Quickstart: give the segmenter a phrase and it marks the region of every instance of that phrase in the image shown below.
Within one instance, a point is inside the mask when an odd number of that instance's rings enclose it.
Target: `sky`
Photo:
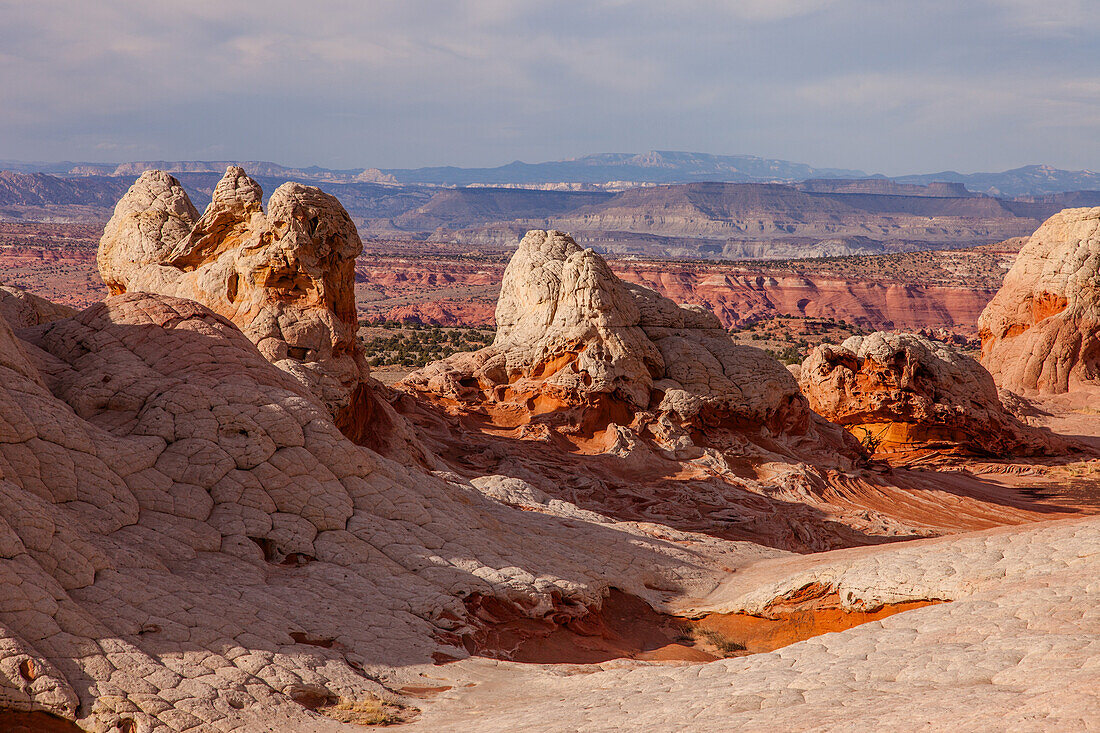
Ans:
[[[753,155],[895,175],[946,170],[995,171],[1039,162],[1070,169],[1100,169],[1100,17],[1094,0],[459,0],[176,0],[0,0],[0,159],[102,161],[235,159],[342,168],[499,165],[516,159],[532,162],[577,157],[589,153],[670,150]]]

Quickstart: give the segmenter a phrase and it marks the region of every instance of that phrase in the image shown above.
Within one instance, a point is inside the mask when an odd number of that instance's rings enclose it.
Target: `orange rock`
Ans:
[[[1078,384],[1100,382],[1100,208],[1065,209],[1051,217],[1035,232],[1021,250],[1001,289],[986,307],[979,319],[983,363],[1001,387],[1019,392],[1065,393]]]
[[[423,460],[415,440],[388,404],[373,393],[384,388],[369,379],[369,368],[356,334],[358,327],[354,294],[355,260],[363,247],[355,226],[338,199],[314,187],[287,182],[273,193],[264,212],[261,187],[239,167],[230,166],[214,191],[210,205],[200,218],[177,180],[162,171],[146,171],[119,202],[102,238],[98,255],[99,270],[112,293],[140,291],[193,299],[231,320],[253,342],[265,358],[296,379],[324,403],[343,432],[357,442],[409,460]]]
[[[904,456],[915,451],[939,450],[951,453],[990,455],[1034,455],[1066,450],[1065,444],[1047,431],[1040,431],[1023,424],[1002,406],[993,379],[980,364],[945,345],[914,334],[878,332],[866,337],[852,337],[839,347],[823,344],[812,351],[800,368],[800,385],[814,410],[830,420],[847,428],[877,455]]]
[[[698,455],[701,446],[722,448],[729,439],[718,427],[743,435],[767,435],[768,451],[793,438],[802,454],[816,453],[826,465],[851,464],[863,455],[856,442],[812,413],[791,374],[765,351],[733,343],[716,316],[697,306],[680,306],[651,290],[621,281],[597,253],[583,249],[562,232],[529,231],[505,271],[496,312],[497,332],[494,344],[477,352],[458,354],[407,376],[398,386],[430,400],[484,414],[500,426],[512,427],[539,419],[585,452],[615,450],[627,436],[619,431],[629,426],[629,433],[651,436],[671,454]]]

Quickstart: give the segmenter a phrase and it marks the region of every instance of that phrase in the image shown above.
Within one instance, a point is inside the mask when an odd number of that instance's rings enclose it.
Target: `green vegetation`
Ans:
[[[716,648],[722,657],[727,657],[736,656],[740,653],[746,651],[747,647],[742,643],[733,640],[721,633],[717,631],[709,629],[701,629],[697,631],[705,640]]]
[[[421,367],[459,352],[477,350],[491,343],[496,332],[490,327],[448,327],[391,321],[370,322],[362,321],[359,337],[372,367],[383,366]]]
[[[731,335],[736,341],[762,349],[786,365],[800,363],[812,348],[822,343],[838,344],[853,335],[866,335],[867,330],[844,320],[830,317],[778,316],[761,320],[730,330]]]
[[[874,433],[868,428],[864,426],[856,426],[863,434],[856,436],[871,455],[877,452],[883,441],[882,430],[879,434]]]

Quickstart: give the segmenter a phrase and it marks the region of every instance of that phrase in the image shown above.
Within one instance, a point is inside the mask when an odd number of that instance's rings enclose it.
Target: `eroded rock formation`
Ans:
[[[0,317],[4,318],[10,326],[15,328],[39,325],[75,315],[77,311],[70,307],[54,303],[18,287],[7,285],[0,285]]]
[[[1002,287],[979,317],[983,364],[1001,387],[1019,392],[1064,393],[1076,384],[1100,382],[1100,208],[1065,209],[1051,217],[1035,232],[1021,250]]]
[[[506,269],[496,310],[497,333],[493,345],[476,352],[459,354],[410,375],[403,383],[404,387],[428,398],[484,412],[492,421],[505,426],[541,423],[582,441],[605,433],[597,448],[606,448],[624,426],[655,436],[662,446],[678,451],[715,442],[724,427],[756,436],[794,440],[807,436],[829,455],[829,462],[858,460],[860,449],[809,410],[793,376],[777,361],[761,350],[733,343],[715,315],[697,306],[680,306],[650,290],[621,281],[598,254],[582,248],[561,231],[529,231]]]
[[[760,547],[724,545],[703,536],[676,548],[665,531],[657,541],[634,525],[574,523],[546,514],[514,510],[489,499],[469,484],[385,459],[346,440],[312,391],[264,360],[233,324],[193,301],[130,291],[67,319],[15,333],[0,318],[0,709],[49,712],[93,730],[166,731],[295,729],[342,730],[323,716],[326,706],[397,699],[374,680],[395,666],[432,663],[432,654],[464,657],[463,637],[473,633],[462,597],[504,598],[534,618],[583,616],[611,584],[659,604],[658,588],[712,588],[719,565],[778,554]]]
[[[497,344],[414,375],[402,402],[419,395],[456,408],[464,470],[436,471],[385,457],[348,441],[333,419],[335,373],[294,370],[290,348],[318,349],[297,330],[341,316],[326,278],[344,257],[327,247],[322,201],[292,187],[263,214],[255,185],[232,169],[203,218],[191,216],[169,180],[152,174],[111,224],[101,257],[115,295],[77,315],[57,318],[39,303],[26,328],[12,330],[0,311],[0,724],[137,733],[288,730],[317,732],[414,718],[422,705],[424,730],[619,729],[643,716],[661,728],[729,729],[730,721],[750,727],[875,724],[894,728],[936,720],[994,725],[1008,718],[1022,726],[1042,719],[1068,728],[1095,720],[1096,572],[1100,534],[1093,519],[802,558],[761,544],[814,549],[928,534],[952,521],[954,529],[1037,520],[1002,491],[984,505],[923,475],[917,492],[869,481],[853,438],[810,411],[790,373],[760,351],[732,345],[712,317],[617,281],[600,258],[557,233],[533,232],[510,269]],[[624,660],[588,674],[467,659],[487,639],[506,657],[531,625],[601,639],[601,610],[692,617],[765,615],[819,601],[842,613],[928,607],[774,652],[698,665],[638,666]],[[605,507],[641,511],[638,523],[561,498],[585,482],[603,492],[594,463],[621,472]],[[525,446],[507,425],[564,438]],[[869,497],[890,512],[906,503],[920,527],[876,510]],[[342,414],[355,416],[362,376]],[[796,456],[814,456],[832,469],[802,465]],[[653,521],[663,510],[676,515],[679,526]],[[440,433],[448,428],[438,412],[425,413]],[[140,290],[182,290],[188,299]]]
[[[355,341],[354,260],[363,247],[353,224],[338,200],[316,188],[288,182],[272,193],[266,216],[262,209],[262,189],[238,167],[230,167],[215,189],[207,210],[200,218],[178,181],[162,171],[146,171],[119,202],[102,238],[98,258],[101,276],[112,294],[133,291],[152,292],[194,299],[232,320],[252,340],[266,358],[314,390],[336,414],[350,405],[352,394],[370,372]]]
[[[991,375],[977,362],[943,344],[915,334],[877,332],[867,336],[853,336],[839,346],[824,344],[815,348],[801,365],[798,380],[814,411],[849,430],[878,455],[900,457],[932,451],[998,456],[1040,454],[1066,448],[1061,440],[1023,424],[1003,407]]]
[[[194,299],[231,320],[256,346],[262,355],[320,397],[343,432],[355,441],[398,457],[424,459],[415,439],[385,401],[378,399],[361,346],[356,339],[357,323],[354,288],[354,266],[362,244],[351,219],[337,199],[314,187],[286,182],[273,193],[264,212],[261,187],[238,167],[231,166],[217,185],[208,208],[200,218],[177,179],[161,171],[146,171],[119,202],[105,229],[98,254],[99,271],[112,294],[141,291]]]

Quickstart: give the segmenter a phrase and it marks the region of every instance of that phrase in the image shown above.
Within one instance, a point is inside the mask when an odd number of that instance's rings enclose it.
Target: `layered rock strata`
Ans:
[[[1017,392],[1064,393],[1076,385],[1100,382],[1100,208],[1065,209],[1049,218],[1030,238],[1020,251],[1000,290],[986,307],[979,319],[983,364],[1001,387]]]
[[[801,365],[798,381],[812,408],[824,417],[848,429],[876,454],[899,457],[931,451],[996,456],[1044,454],[1067,448],[1063,442],[1049,433],[1025,425],[1003,407],[991,375],[977,362],[942,343],[914,334],[877,332],[867,336],[853,336],[838,346],[824,344],[815,348]]]

